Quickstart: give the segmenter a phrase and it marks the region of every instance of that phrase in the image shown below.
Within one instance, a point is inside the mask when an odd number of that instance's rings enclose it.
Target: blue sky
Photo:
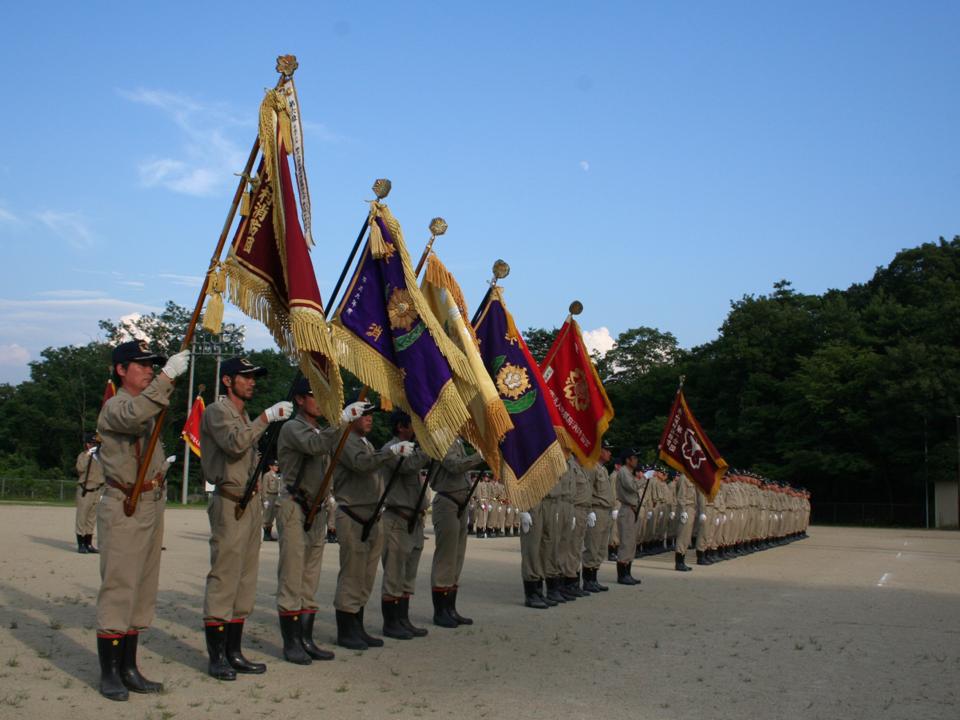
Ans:
[[[789,278],[799,291],[815,293],[865,280],[900,249],[960,233],[960,162],[956,128],[960,101],[960,4],[947,2],[679,2],[287,3],[268,11],[263,3],[54,3],[38,1],[5,9],[0,176],[0,382],[19,382],[42,348],[96,339],[98,320],[158,309],[170,298],[191,308],[254,133],[262,90],[275,84],[274,57],[287,52],[298,55],[297,88],[307,125],[305,144],[314,215],[314,262],[323,294],[331,291],[379,176],[394,181],[389,203],[416,255],[436,214],[451,227],[435,248],[476,304],[498,256],[511,263],[506,297],[521,327],[559,325],[572,298],[584,302],[583,328],[617,333],[643,324],[674,333],[687,348],[713,339],[733,300]],[[268,346],[269,337],[245,318],[251,346]]]

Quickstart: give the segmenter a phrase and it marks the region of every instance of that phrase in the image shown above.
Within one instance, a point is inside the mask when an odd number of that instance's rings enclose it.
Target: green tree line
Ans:
[[[815,519],[843,521],[846,503],[871,503],[888,509],[860,515],[859,520],[923,525],[924,501],[931,482],[957,478],[958,420],[960,413],[960,236],[902,251],[867,282],[817,295],[798,293],[787,280],[776,283],[769,294],[735,299],[714,341],[689,349],[680,348],[672,333],[641,325],[620,333],[612,350],[595,360],[617,414],[607,437],[618,447],[643,447],[651,463],[680,375],[686,376],[685,392],[695,414],[731,466],[750,469],[813,491]],[[104,342],[48,349],[31,366],[31,379],[16,386],[0,385],[0,476],[69,476],[84,432],[94,429],[109,365],[110,348],[131,330],[103,321]],[[271,371],[259,384],[251,415],[284,396],[296,370],[279,351],[248,351],[248,357]],[[150,337],[155,349],[174,353],[186,327],[188,311],[170,302],[164,312],[140,318],[135,329]],[[167,449],[183,455],[179,434],[188,412],[187,382],[178,382],[163,436]],[[530,328],[524,333],[535,357],[542,360],[558,329]],[[202,355],[197,361],[195,383],[206,383],[205,400],[212,401],[216,358]],[[232,346],[243,346],[243,327],[229,326],[220,341]],[[374,439],[382,442],[389,435],[386,416],[378,415]],[[348,397],[359,389],[356,379],[345,375]],[[195,462],[190,483],[200,482]],[[215,340],[200,333],[198,342]]]

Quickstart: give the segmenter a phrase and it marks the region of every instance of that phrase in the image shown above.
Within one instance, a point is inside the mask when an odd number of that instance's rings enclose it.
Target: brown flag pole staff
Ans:
[[[209,265],[208,271],[201,286],[198,298],[181,345],[181,351],[188,349],[193,338],[196,326],[206,297],[210,275],[220,262],[220,258],[228,235],[243,197],[245,187],[249,181],[254,162],[260,149],[259,134],[254,142],[245,166],[240,176],[240,180]],[[126,516],[132,516],[136,509],[145,480],[145,476],[160,435],[167,411],[165,406],[157,416],[151,436],[139,466],[136,482],[124,501],[124,512]],[[277,58],[276,69],[280,76],[276,85],[277,90],[292,77],[298,65],[294,55],[284,55]]]
[[[303,526],[305,531],[309,531],[320,508],[328,493],[335,467],[352,430],[351,423],[347,424],[332,455],[319,489],[311,504],[310,509],[304,520]],[[328,308],[335,308],[336,296],[358,251],[364,235],[368,227],[376,221],[371,214],[367,219],[357,239],[330,298]],[[392,184],[389,179],[377,179],[372,188],[379,201],[387,197],[392,188]],[[361,402],[366,400],[369,389],[365,384],[358,394],[357,401]]]

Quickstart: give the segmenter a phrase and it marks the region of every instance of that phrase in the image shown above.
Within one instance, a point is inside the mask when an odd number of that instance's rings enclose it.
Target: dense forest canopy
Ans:
[[[607,437],[616,445],[647,448],[647,461],[655,460],[655,449],[681,374],[686,377],[685,392],[699,420],[730,464],[813,490],[815,510],[846,501],[908,506],[905,522],[922,523],[926,482],[957,477],[958,419],[960,412],[960,236],[902,251],[867,282],[820,295],[800,294],[786,280],[776,283],[769,294],[735,299],[716,339],[687,351],[670,332],[640,325],[620,333],[616,346],[596,362],[617,414]],[[85,430],[93,430],[108,371],[111,346],[133,332],[149,336],[155,349],[174,352],[188,321],[187,310],[170,302],[163,312],[140,318],[132,328],[101,321],[106,340],[82,346],[47,348],[31,366],[31,379],[16,386],[0,385],[0,476],[69,476]],[[269,368],[271,374],[260,383],[251,414],[284,396],[295,369],[279,351],[265,350],[248,353],[253,361]],[[187,382],[178,382],[164,434],[166,448],[183,451],[178,437],[187,413]],[[525,334],[534,357],[542,360],[557,330],[531,327]],[[208,403],[213,397],[215,358],[206,354],[197,360],[196,383],[205,383]],[[243,346],[243,327],[227,326],[219,341],[229,348]],[[386,440],[386,418],[379,416],[374,440]],[[348,395],[358,387],[354,378],[347,378]],[[200,343],[217,340],[201,333]]]

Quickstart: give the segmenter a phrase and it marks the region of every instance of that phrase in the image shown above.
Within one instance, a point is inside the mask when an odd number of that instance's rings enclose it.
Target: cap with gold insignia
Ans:
[[[252,375],[256,377],[263,376],[267,374],[266,368],[254,365],[246,358],[238,358],[230,358],[222,363],[220,372],[221,377],[226,376],[232,377],[239,374],[244,375]]]
[[[112,361],[113,365],[122,364],[132,362],[151,362],[155,364],[166,364],[167,358],[151,351],[146,341],[142,340],[132,340],[116,346],[112,353]]]

